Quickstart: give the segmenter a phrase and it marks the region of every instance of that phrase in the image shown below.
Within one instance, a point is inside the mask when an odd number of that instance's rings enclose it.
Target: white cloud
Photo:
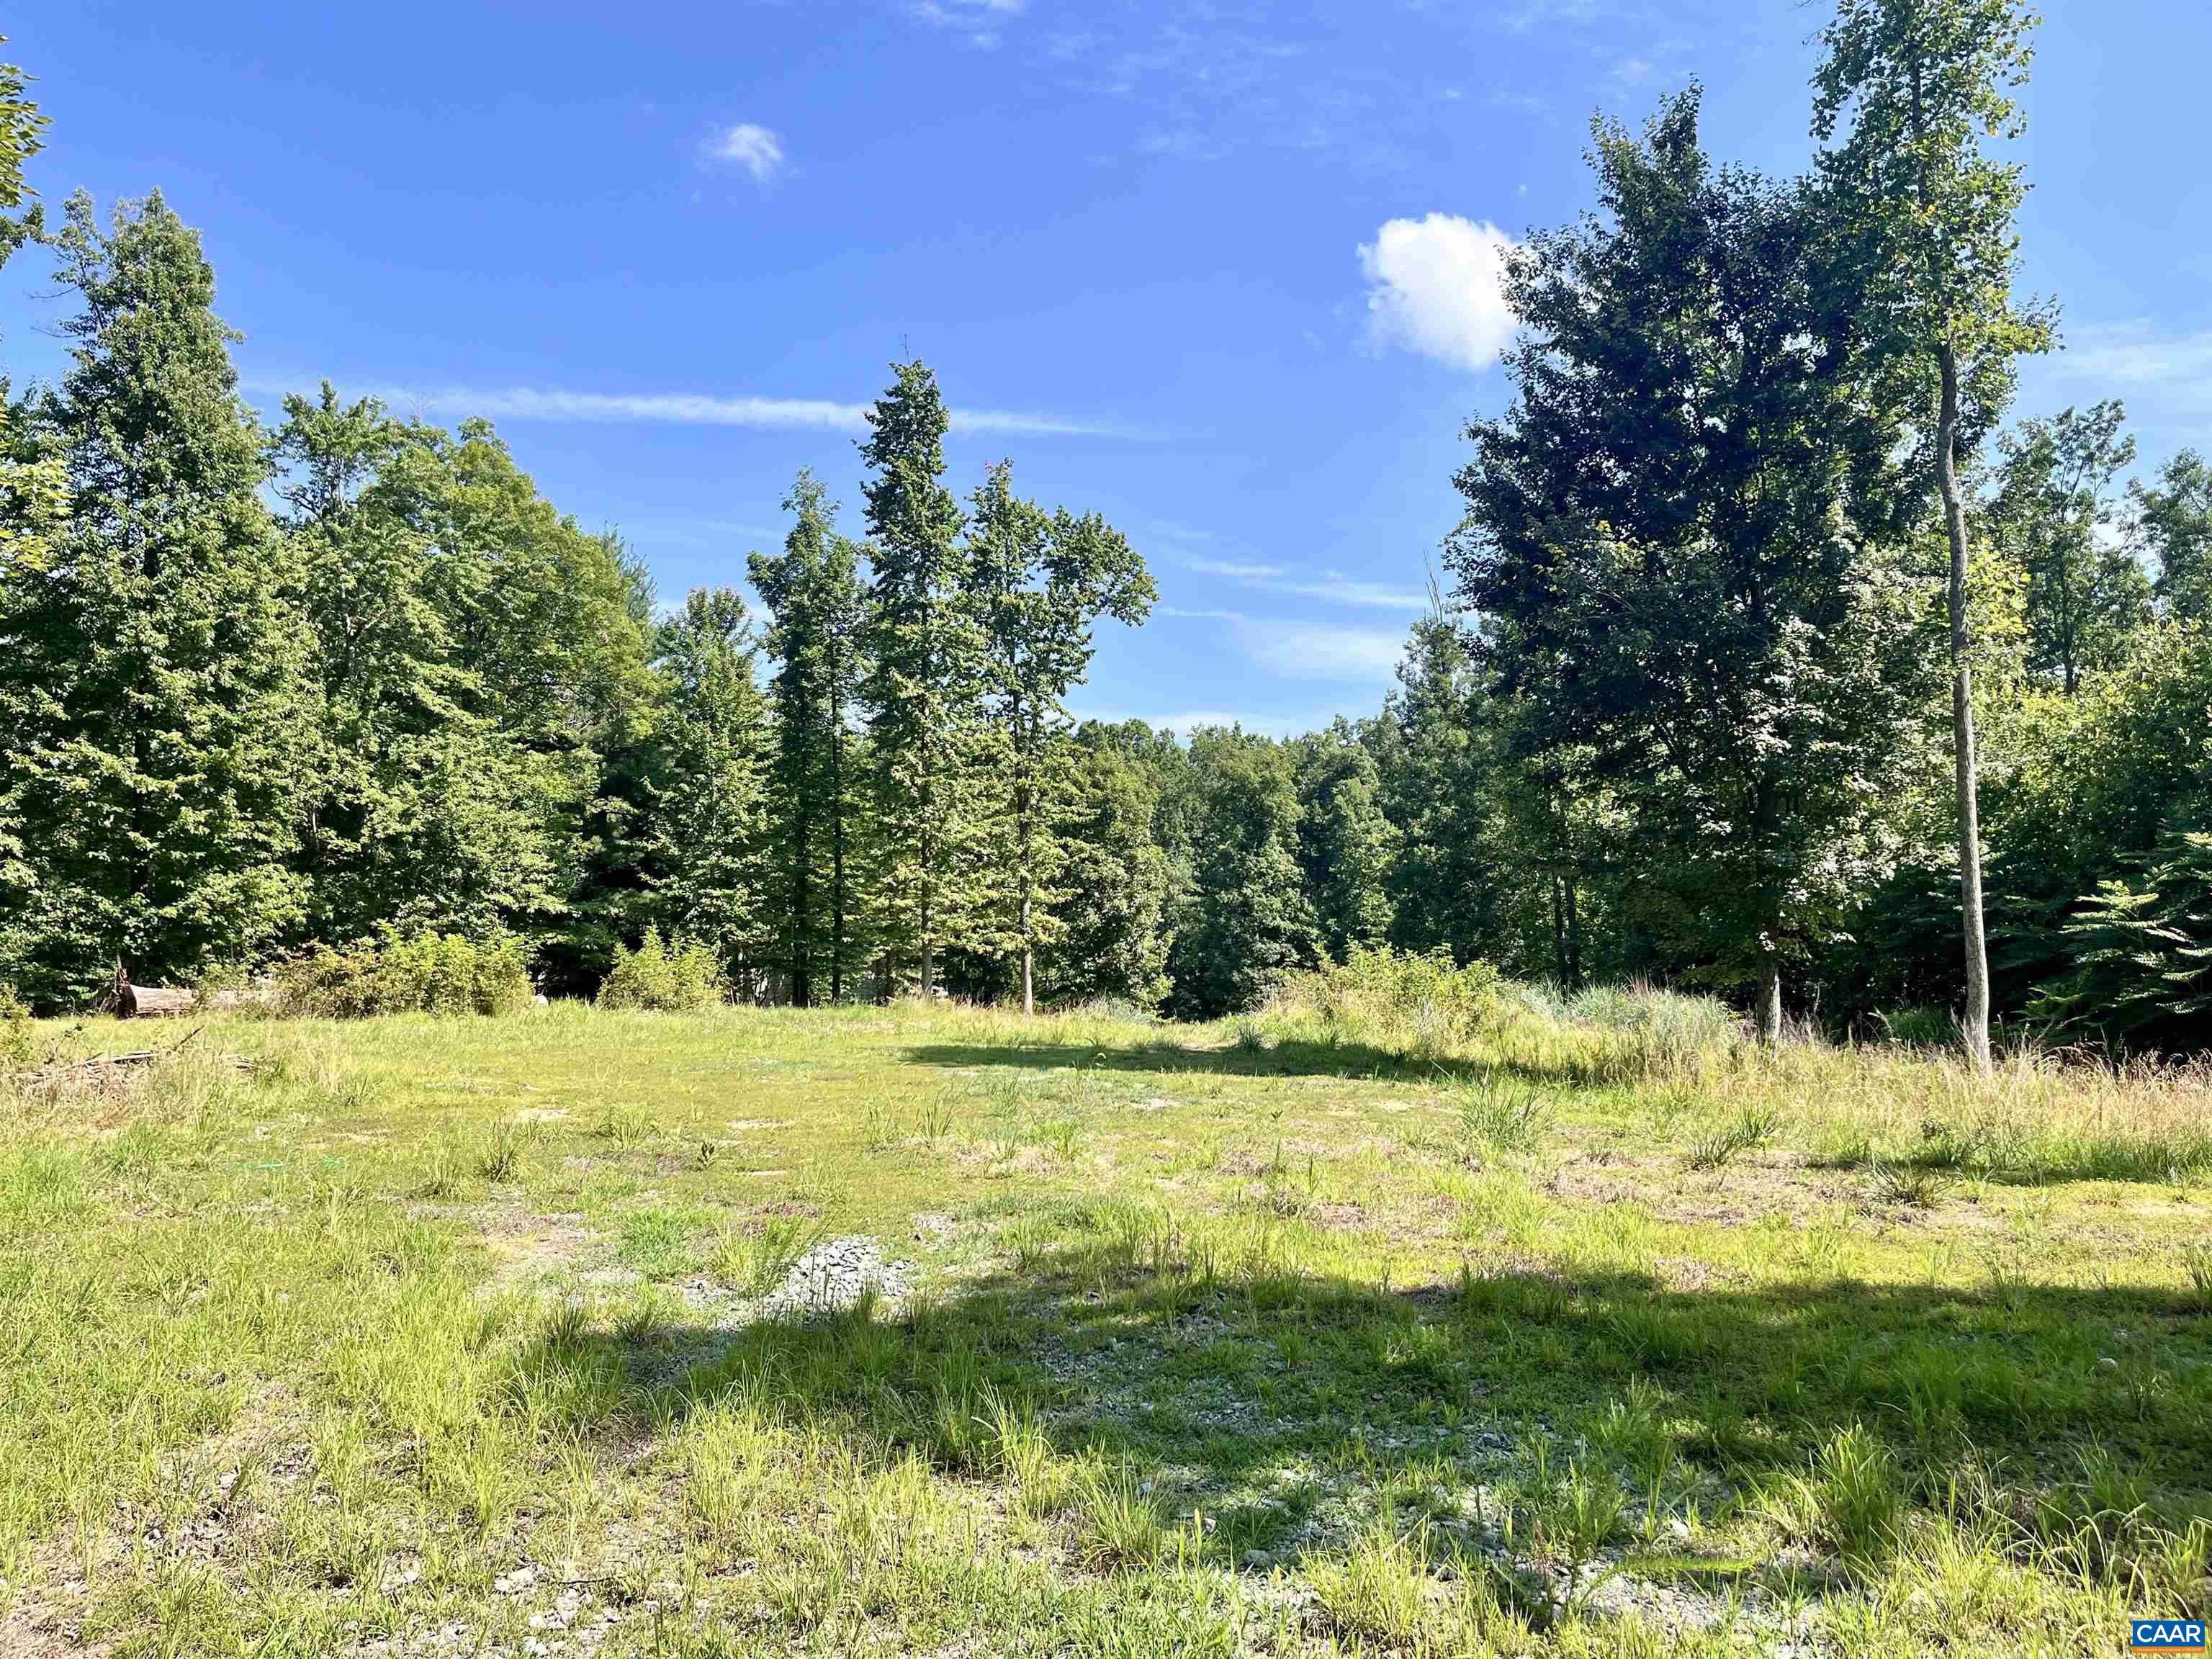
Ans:
[[[963,33],[971,46],[988,51],[1000,44],[1000,21],[1019,15],[1026,9],[1026,0],[913,0],[907,9],[911,15],[933,26]]]
[[[2084,325],[2066,332],[2063,350],[2051,361],[2051,370],[2063,378],[2120,386],[2165,386],[2195,393],[2212,381],[2212,329],[2191,334],[2161,335],[2148,319],[2138,319]]]
[[[1388,684],[1393,681],[1405,647],[1405,636],[1398,632],[1286,619],[1259,617],[1229,611],[1192,611],[1162,605],[1153,614],[1169,619],[1223,623],[1245,657],[1278,678],[1355,684]]]
[[[1235,580],[1248,587],[1364,608],[1425,611],[1431,603],[1426,593],[1352,579],[1337,570],[1325,571],[1320,580],[1299,576],[1279,565],[1194,557],[1183,560],[1185,567],[1196,573]]]
[[[584,423],[639,423],[866,431],[866,404],[815,399],[661,392],[610,393],[543,387],[447,387],[427,389],[373,386],[349,394],[371,396],[404,413],[418,410],[442,411],[451,416]],[[1128,438],[1144,435],[1126,429],[1027,411],[956,408],[950,414],[954,432]],[[295,388],[291,385],[257,381],[247,388],[256,395],[280,396]]]
[[[1395,219],[1382,224],[1373,242],[1358,248],[1362,270],[1370,283],[1366,300],[1373,337],[1468,370],[1479,370],[1495,362],[1511,336],[1515,322],[1504,293],[1505,260],[1516,245],[1493,224],[1433,212],[1420,220]]]
[[[1247,618],[1235,625],[1239,645],[1256,664],[1285,679],[1389,684],[1393,679],[1405,647],[1405,635],[1395,632],[1324,624]]]
[[[1274,565],[1204,558],[1194,558],[1185,561],[1188,568],[1200,574],[1215,575],[1258,583],[1283,574],[1282,568]]]
[[[766,184],[784,165],[785,153],[781,141],[773,131],[758,124],[743,123],[731,126],[716,136],[708,149],[712,160],[735,165],[749,172],[757,183]]]

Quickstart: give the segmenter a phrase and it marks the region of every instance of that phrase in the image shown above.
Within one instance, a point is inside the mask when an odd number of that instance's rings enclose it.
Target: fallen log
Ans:
[[[10,1075],[7,1080],[19,1088],[38,1089],[98,1081],[119,1072],[148,1066],[177,1055],[191,1044],[205,1026],[197,1026],[178,1042],[161,1049],[146,1049],[91,1056],[74,1060],[58,1060]],[[250,1073],[261,1063],[251,1057],[227,1052],[215,1056],[215,1063]]]
[[[204,994],[191,988],[135,985],[121,971],[116,975],[112,1000],[118,1018],[178,1018],[205,1010],[230,1009],[250,1005],[264,1006],[274,1000],[274,988],[264,981],[243,988],[225,988]]]
[[[118,982],[116,996],[117,1013],[124,1018],[180,1017],[195,1012],[199,1006],[197,993],[189,988],[174,988],[137,986],[124,981]]]

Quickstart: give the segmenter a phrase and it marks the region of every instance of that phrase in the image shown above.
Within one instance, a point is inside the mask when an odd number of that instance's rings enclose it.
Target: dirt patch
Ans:
[[[1306,1218],[1317,1225],[1342,1230],[1363,1228],[1367,1223],[1367,1212],[1362,1206],[1353,1202],[1341,1201],[1312,1205],[1305,1212]]]
[[[1707,1289],[1720,1275],[1711,1264],[1693,1257],[1661,1257],[1654,1260],[1651,1265],[1653,1274],[1668,1289],[1679,1292],[1695,1292]]]
[[[1781,1213],[1800,1220],[1815,1205],[1850,1202],[1858,1196],[1848,1179],[1799,1164],[1775,1164],[1741,1161],[1717,1170],[1693,1171],[1670,1159],[1621,1160],[1609,1156],[1602,1164],[1579,1157],[1555,1167],[1545,1182],[1545,1190],[1553,1196],[1583,1207],[1626,1204],[1644,1209],[1656,1219],[1681,1224],[1710,1223],[1737,1224]]]
[[[114,1651],[112,1643],[87,1643],[81,1632],[85,1587],[73,1580],[46,1599],[22,1601],[0,1617],[0,1659],[100,1659]]]
[[[483,1219],[479,1226],[490,1246],[495,1262],[486,1288],[503,1288],[548,1276],[573,1266],[589,1247],[592,1238],[580,1213],[543,1215],[500,1211]]]

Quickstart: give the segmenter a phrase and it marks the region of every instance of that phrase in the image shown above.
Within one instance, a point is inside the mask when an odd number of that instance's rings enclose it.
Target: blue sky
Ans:
[[[854,416],[903,352],[936,367],[961,421],[950,450],[958,489],[1006,456],[1024,494],[1109,515],[1152,560],[1163,607],[1139,632],[1108,625],[1080,712],[1299,729],[1377,707],[1455,505],[1463,420],[1503,404],[1495,250],[1589,204],[1585,127],[1594,110],[1638,120],[1664,90],[1698,76],[1715,153],[1779,170],[1802,166],[1819,0],[781,0],[640,6],[71,3],[15,11],[6,54],[28,69],[55,126],[32,180],[52,200],[82,185],[104,202],[157,186],[204,235],[249,392],[264,406],[325,376],[448,422],[489,412],[550,496],[589,526],[618,526],[649,558],[665,597],[742,575],[745,552],[781,537],[778,504],[798,467],[813,465],[859,523]],[[2050,0],[2021,149],[2035,185],[2022,225],[2027,286],[2061,301],[2069,349],[2028,373],[2024,409],[2121,395],[2149,461],[2212,438],[2212,179],[2196,137],[2212,9],[2183,0]],[[0,347],[20,383],[58,362],[46,265],[33,249],[0,274]]]

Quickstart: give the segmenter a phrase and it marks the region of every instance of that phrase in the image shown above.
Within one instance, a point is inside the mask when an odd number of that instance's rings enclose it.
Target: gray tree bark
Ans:
[[[1948,339],[1938,348],[1942,381],[1937,439],[1940,483],[1950,546],[1948,603],[1953,686],[1955,781],[1959,828],[1962,924],[1966,989],[1962,1032],[1970,1057],[1980,1071],[1990,1067],[1989,978],[1979,842],[1975,739],[1972,706],[1967,604],[1968,536],[1954,459],[1960,393],[1955,353]]]

